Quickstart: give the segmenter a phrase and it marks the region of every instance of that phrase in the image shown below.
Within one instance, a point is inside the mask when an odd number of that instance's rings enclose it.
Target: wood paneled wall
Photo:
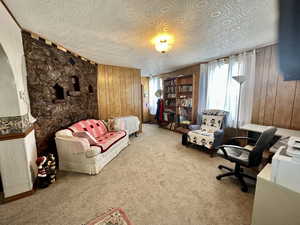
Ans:
[[[142,77],[141,79],[142,87],[143,87],[142,91],[143,91],[142,95],[143,101],[142,112],[142,116],[143,122],[148,122],[150,121],[149,104],[149,77]]]
[[[193,102],[192,121],[195,122],[196,122],[197,118],[197,113],[199,97],[199,88],[200,70],[200,64],[198,64],[191,66],[187,67],[171,72],[158,75],[160,77],[163,79],[171,77],[175,77],[179,75],[193,75]]]
[[[277,59],[277,46],[273,45],[265,48],[258,49],[256,55],[256,72],[255,83],[254,98],[252,116],[252,123],[267,125],[272,125],[278,127],[300,130],[300,81],[284,81],[279,71]]]
[[[139,69],[135,69],[115,66],[105,65],[98,65],[98,97],[99,115],[100,119],[106,119],[114,117],[133,115],[137,116],[141,121],[141,108],[142,110],[141,101],[142,103],[141,94],[141,73]]]

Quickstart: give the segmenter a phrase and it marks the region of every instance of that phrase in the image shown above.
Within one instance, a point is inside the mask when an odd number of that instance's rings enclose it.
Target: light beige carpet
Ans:
[[[216,180],[215,176],[222,172],[217,169],[217,164],[226,163],[223,159],[216,157],[211,159],[208,154],[195,149],[185,147],[181,145],[181,135],[167,130],[161,129],[153,125],[144,125],[144,133],[137,138],[133,138],[130,146],[125,149],[96,176],[74,173],[60,172],[56,183],[45,189],[39,190],[32,196],[6,204],[0,206],[0,224],[13,225],[24,224],[66,224],[70,225],[83,224],[100,215],[107,209],[111,207],[120,207],[124,209],[132,222],[137,225],[250,225],[254,193],[245,193],[241,192],[236,180],[228,178],[221,181]]]

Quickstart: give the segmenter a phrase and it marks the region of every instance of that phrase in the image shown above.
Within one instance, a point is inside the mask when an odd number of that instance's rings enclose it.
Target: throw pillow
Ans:
[[[86,131],[80,131],[82,132],[77,132],[73,133],[73,136],[82,138],[86,138],[90,144],[91,145],[96,145],[98,144],[96,139]]]
[[[114,120],[114,129],[118,131],[123,130],[125,130],[125,121],[122,119],[116,119],[118,120]]]
[[[102,121],[106,126],[108,131],[110,132],[111,131],[115,131],[114,126],[115,126],[115,122],[114,119],[110,119],[106,120],[102,120]]]

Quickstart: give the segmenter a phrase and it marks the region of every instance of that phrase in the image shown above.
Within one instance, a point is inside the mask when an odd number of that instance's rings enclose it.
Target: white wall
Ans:
[[[28,104],[28,98],[27,89],[24,85],[26,77],[26,69],[24,72],[24,61],[23,59],[24,55],[21,31],[5,8],[0,1],[0,19],[1,23],[0,30],[0,42],[8,58],[13,74],[14,78],[4,78],[5,74],[2,73],[2,69],[0,66],[0,81],[2,84],[8,80],[13,81],[13,85],[9,83],[11,91],[11,97],[10,95],[11,104],[9,104],[4,107],[0,107],[0,117],[24,115],[28,113],[29,109]],[[0,100],[2,100],[10,94],[6,92],[2,93],[0,88]]]
[[[15,80],[12,69],[7,58],[7,56],[0,42],[0,100],[2,106],[4,106],[0,108],[0,116],[19,115],[19,103],[17,90],[15,82]],[[5,106],[10,106],[8,107]]]
[[[0,28],[0,42],[1,46],[0,53],[0,117],[10,117],[24,115],[31,112],[30,111],[27,88],[26,76],[26,71],[21,31],[5,8],[0,1],[0,19],[1,23]],[[32,189],[37,170],[35,163],[37,157],[37,153],[34,132],[33,130],[25,138],[21,138],[10,140],[0,140],[0,170],[2,182],[4,190],[4,196],[9,197],[20,194],[20,193],[29,191]]]

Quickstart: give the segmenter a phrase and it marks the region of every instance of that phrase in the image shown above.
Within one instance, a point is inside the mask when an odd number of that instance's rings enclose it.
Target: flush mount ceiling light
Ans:
[[[165,53],[170,50],[174,41],[174,39],[171,35],[167,34],[158,34],[157,36],[153,38],[152,42],[154,45],[156,50],[161,53]]]

